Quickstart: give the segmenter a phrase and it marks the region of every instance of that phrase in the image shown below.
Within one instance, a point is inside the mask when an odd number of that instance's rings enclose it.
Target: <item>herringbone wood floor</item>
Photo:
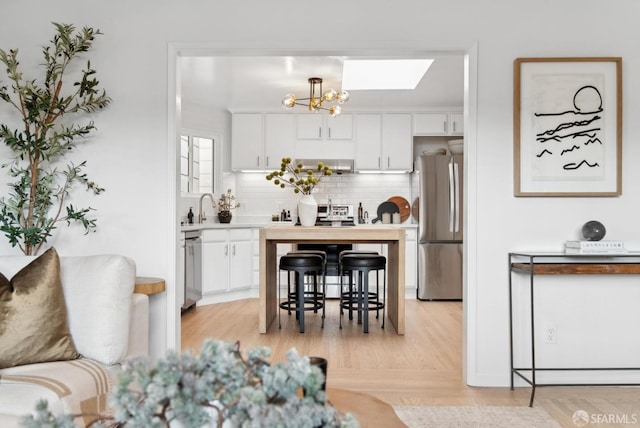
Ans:
[[[318,314],[306,313],[306,333],[299,334],[294,316],[282,311],[282,329],[278,328],[277,319],[265,335],[258,334],[258,299],[249,299],[199,307],[185,313],[182,318],[182,348],[197,352],[204,338],[211,338],[241,342],[242,349],[257,346],[268,346],[273,350],[272,361],[282,360],[287,350],[294,347],[302,354],[327,357],[329,363],[327,383],[329,387],[349,389],[369,393],[392,405],[428,405],[471,406],[478,405],[527,406],[530,389],[488,388],[469,387],[462,380],[462,304],[458,302],[423,302],[409,299],[406,303],[406,335],[398,336],[392,326],[383,329],[373,315],[370,321],[370,334],[363,334],[360,326],[355,321],[343,320],[343,330],[339,329],[338,301],[328,301],[324,330]],[[634,414],[640,427],[640,388],[571,387],[555,387],[551,388],[538,388],[534,405],[542,407],[563,426],[576,427],[571,418],[576,410],[584,410],[591,414],[627,415],[629,421]],[[612,427],[617,425],[608,423],[600,426]]]

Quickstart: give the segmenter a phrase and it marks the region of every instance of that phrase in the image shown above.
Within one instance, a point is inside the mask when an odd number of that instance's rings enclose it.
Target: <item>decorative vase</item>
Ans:
[[[232,215],[231,211],[225,210],[223,211],[218,212],[218,218],[220,223],[230,223],[231,219],[232,219]]]
[[[600,222],[595,220],[587,221],[582,227],[581,232],[583,238],[588,241],[599,241],[603,239],[606,233],[606,229],[604,225]]]
[[[300,199],[298,203],[298,215],[301,225],[307,227],[314,226],[316,222],[317,215],[318,209],[318,205],[315,199],[312,195],[303,195]]]

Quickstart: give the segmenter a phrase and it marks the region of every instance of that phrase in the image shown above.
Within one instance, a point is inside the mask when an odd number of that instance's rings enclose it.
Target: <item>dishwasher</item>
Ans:
[[[184,273],[184,302],[181,308],[182,311],[188,310],[196,304],[196,302],[202,298],[202,256],[200,231],[187,231],[184,236],[185,240],[184,250],[185,254]]]

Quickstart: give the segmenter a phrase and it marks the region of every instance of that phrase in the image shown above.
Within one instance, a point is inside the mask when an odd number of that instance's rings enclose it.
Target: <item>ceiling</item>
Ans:
[[[292,93],[300,97],[308,97],[309,90],[308,77],[323,77],[323,89],[341,89],[342,63],[344,59],[381,59],[385,56],[368,57],[362,56],[243,56],[189,57],[181,57],[182,103],[192,103],[213,108],[223,108],[232,111],[271,111],[281,109],[281,101],[285,94]],[[414,111],[444,108],[459,108],[463,106],[464,75],[463,70],[464,57],[460,54],[440,54],[428,57],[436,59],[415,90],[349,91],[351,98],[343,109],[384,111],[409,109]],[[301,111],[306,107],[295,107]]]

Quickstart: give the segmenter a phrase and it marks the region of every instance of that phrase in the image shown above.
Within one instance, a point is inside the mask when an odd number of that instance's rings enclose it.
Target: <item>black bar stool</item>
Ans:
[[[307,289],[305,286],[305,301],[312,300],[320,300],[324,303],[326,284],[326,269],[327,255],[325,251],[319,250],[308,250],[297,250],[288,252],[287,255],[305,254],[322,256],[323,262],[323,266],[322,275],[320,275],[316,272],[311,273],[313,280],[313,289]],[[292,290],[291,286],[290,275],[288,277],[288,300],[296,302],[297,296],[296,288]],[[322,285],[321,285],[323,292],[318,292],[318,277],[322,276]],[[313,311],[317,314],[317,309]],[[289,309],[289,315],[291,312]]]
[[[358,288],[355,301],[351,300],[346,302],[341,301],[341,309],[348,305],[347,309],[354,309],[358,311],[358,319],[362,316],[363,329],[364,333],[368,333],[368,311],[383,309],[383,315],[382,328],[384,328],[385,308],[384,297],[386,293],[386,257],[376,254],[347,254],[341,257],[341,262],[342,270],[347,271],[358,272],[357,285]],[[376,271],[376,278],[382,269],[384,275],[382,297],[372,301],[369,296],[369,272]],[[340,316],[340,328],[342,328],[342,310]]]
[[[340,311],[343,312],[343,309],[347,308],[349,312],[349,320],[353,319],[353,303],[357,296],[357,292],[353,290],[353,271],[343,269],[341,261],[343,256],[353,254],[378,255],[379,253],[375,251],[361,250],[344,250],[339,253],[339,262],[340,290],[341,291],[340,298]],[[376,293],[370,292],[369,294],[369,298],[377,302],[379,291],[379,280],[376,275]],[[344,275],[349,275],[348,291],[344,291],[343,278]],[[358,323],[362,322],[361,317],[361,313],[358,313]],[[376,318],[379,318],[379,310],[376,313]],[[343,302],[345,299],[348,303],[343,306]]]
[[[278,269],[286,271],[289,278],[291,272],[295,272],[295,282],[296,288],[295,300],[290,299],[288,292],[287,300],[280,302],[280,293],[281,287],[279,274],[278,294],[279,308],[289,311],[295,311],[299,324],[301,333],[304,333],[304,312],[313,310],[315,312],[322,308],[322,322],[321,326],[324,327],[325,308],[324,293],[324,282],[322,285],[322,293],[314,294],[314,298],[305,298],[305,275],[309,274],[324,275],[324,262],[321,255],[299,253],[297,254],[289,254],[281,256]],[[281,318],[279,312],[279,328],[281,328]],[[315,298],[321,294],[322,300]]]

